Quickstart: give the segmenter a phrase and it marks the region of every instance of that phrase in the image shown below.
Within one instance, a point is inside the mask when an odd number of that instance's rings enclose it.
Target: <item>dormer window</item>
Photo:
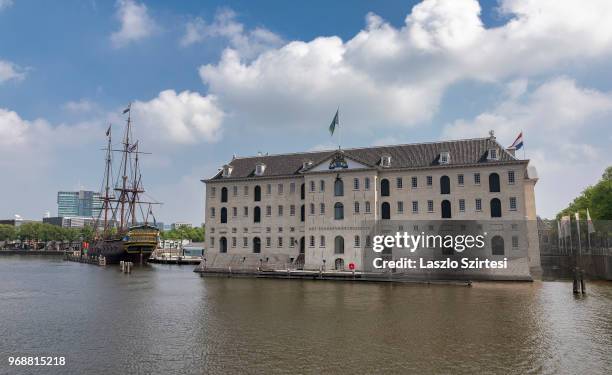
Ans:
[[[488,154],[488,159],[491,160],[498,160],[498,154],[497,149],[489,149]]]
[[[230,177],[233,169],[234,168],[230,165],[224,165],[223,168],[223,177]]]
[[[441,164],[449,164],[450,162],[450,153],[447,151],[445,151],[440,153],[439,162]]]
[[[265,172],[266,166],[264,163],[258,163],[256,164],[255,175],[260,176]]]
[[[386,168],[391,166],[391,156],[389,155],[383,155],[381,158],[381,166]]]
[[[304,161],[302,166],[302,170],[305,170],[309,168],[313,165],[313,162],[310,160],[306,160],[308,161]]]

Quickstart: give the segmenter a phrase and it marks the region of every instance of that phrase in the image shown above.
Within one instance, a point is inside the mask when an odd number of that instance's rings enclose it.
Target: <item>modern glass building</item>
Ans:
[[[98,217],[99,214],[102,208],[102,203],[100,193],[91,191],[61,191],[57,193],[58,216],[63,217]]]

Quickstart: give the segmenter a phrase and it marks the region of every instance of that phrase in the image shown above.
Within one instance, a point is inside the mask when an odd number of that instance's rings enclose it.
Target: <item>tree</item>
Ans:
[[[557,220],[563,216],[570,215],[577,212],[584,218],[586,218],[586,210],[588,207],[592,220],[612,220],[612,166],[609,166],[604,172],[600,181],[595,185],[589,186],[566,208],[557,214]]]
[[[17,239],[17,231],[13,225],[10,225],[0,224],[0,241],[8,241]]]

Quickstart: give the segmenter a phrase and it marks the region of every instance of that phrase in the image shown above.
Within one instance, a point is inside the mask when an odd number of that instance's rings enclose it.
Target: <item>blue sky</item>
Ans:
[[[123,123],[120,113],[125,103],[133,101],[136,132],[153,155],[142,163],[149,195],[164,202],[157,215],[159,221],[203,221],[202,177],[208,177],[234,154],[278,153],[334,147],[326,128],[337,106],[341,107],[342,144],[347,147],[484,136],[494,128],[501,144],[509,144],[521,129],[525,130],[526,155],[539,170],[537,209],[542,216],[552,216],[590,183],[594,183],[612,160],[610,155],[612,107],[612,76],[608,68],[612,51],[612,6],[606,1],[503,0],[499,2],[467,0],[353,2],[219,1],[196,2],[136,1],[78,1],[52,2],[21,0],[0,0],[0,171],[2,175],[0,216],[38,219],[47,211],[56,214],[55,191],[82,187],[98,190],[101,180],[103,133],[110,121],[118,132]]]

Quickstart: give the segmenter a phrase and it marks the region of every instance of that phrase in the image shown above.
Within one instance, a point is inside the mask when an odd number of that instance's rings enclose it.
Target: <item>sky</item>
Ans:
[[[596,183],[607,166],[612,165],[612,69],[612,2],[605,0],[514,0],[336,1],[289,2],[280,0],[246,1],[60,1],[0,0],[0,218],[40,219],[47,212],[57,215],[56,193],[61,190],[100,189],[104,164],[104,133],[110,123],[117,135],[125,124],[121,111],[131,101],[136,138],[141,139],[141,150],[153,152],[142,160],[143,180],[149,197],[165,203],[156,210],[157,221],[201,223],[204,219],[203,179],[211,176],[234,155],[242,156],[335,148],[337,139],[330,138],[327,127],[339,106],[343,148],[480,137],[493,129],[501,145],[510,145],[520,130],[524,133],[525,155],[537,169],[536,205],[539,215],[552,218],[587,186]]]

